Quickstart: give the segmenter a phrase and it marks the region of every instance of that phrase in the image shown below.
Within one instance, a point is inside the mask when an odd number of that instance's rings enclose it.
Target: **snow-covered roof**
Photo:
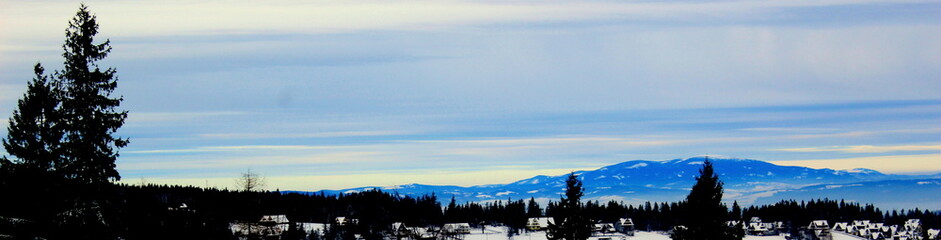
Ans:
[[[265,215],[258,221],[261,222],[272,222],[280,224],[286,224],[290,222],[286,216],[286,215]]]

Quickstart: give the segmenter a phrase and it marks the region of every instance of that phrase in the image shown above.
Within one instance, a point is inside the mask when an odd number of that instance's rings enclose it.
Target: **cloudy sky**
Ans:
[[[863,167],[890,173],[941,173],[941,2],[913,0],[716,0],[712,1],[506,0],[123,1],[85,1],[101,23],[99,39],[110,38],[114,51],[102,65],[118,69],[120,93],[131,116],[118,134],[131,138],[132,144],[121,151],[118,166],[125,182],[172,183],[232,187],[235,176],[249,169],[267,176],[269,189],[310,190],[415,183],[468,185],[504,183],[538,174],[561,174],[635,159],[664,160],[707,154],[766,160],[781,164],[847,169]],[[76,1],[1,1],[0,6],[0,113],[8,118],[32,74],[31,66],[39,61],[51,69],[60,69],[63,31],[80,4]]]

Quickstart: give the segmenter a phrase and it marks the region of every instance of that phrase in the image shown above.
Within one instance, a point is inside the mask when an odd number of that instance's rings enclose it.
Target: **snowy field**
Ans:
[[[508,239],[505,227],[488,227],[483,229],[477,228],[472,230],[470,234],[464,236],[463,240],[547,240],[544,232],[525,232]],[[657,232],[649,232],[639,231],[633,236],[628,236],[621,234],[610,234],[593,236],[588,240],[670,240],[669,235]],[[785,240],[785,236],[746,236],[743,240]],[[864,240],[864,239],[838,232],[833,232],[833,240]]]

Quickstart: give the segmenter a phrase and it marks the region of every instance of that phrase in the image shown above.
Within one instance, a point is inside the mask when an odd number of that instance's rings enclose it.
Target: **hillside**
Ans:
[[[746,159],[710,157],[721,180],[725,182],[727,201],[738,201],[743,204],[768,203],[783,199],[842,198],[852,201],[869,202],[888,208],[912,208],[916,207],[937,209],[941,207],[935,200],[941,192],[938,184],[924,184],[925,182],[936,183],[938,175],[922,176],[883,174],[877,171],[868,169],[838,170],[776,165],[765,161]],[[683,199],[694,182],[704,156],[664,161],[632,160],[593,170],[576,172],[584,181],[587,199],[604,201],[615,200],[636,203],[647,201],[675,201]],[[469,201],[480,202],[511,199],[527,199],[532,197],[545,201],[558,198],[564,187],[564,176],[545,176],[541,175],[506,184],[483,185],[466,187],[413,184],[383,187],[365,187],[337,190],[323,190],[328,194],[357,192],[374,189],[379,189],[409,196],[415,196],[433,193],[443,199],[454,197],[459,202]]]

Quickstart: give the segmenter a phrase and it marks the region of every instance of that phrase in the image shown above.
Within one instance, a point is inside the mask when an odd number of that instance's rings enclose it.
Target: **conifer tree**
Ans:
[[[97,63],[107,57],[111,50],[109,39],[99,44],[94,41],[99,27],[95,16],[90,13],[83,3],[66,30],[66,40],[63,46],[64,70],[56,72],[56,76],[63,86],[62,112],[64,116],[65,135],[62,144],[65,149],[62,170],[65,177],[79,182],[96,185],[110,183],[111,180],[120,180],[120,176],[115,167],[115,161],[119,155],[117,150],[127,145],[128,140],[113,135],[123,125],[128,113],[117,109],[123,98],[110,96],[117,86],[116,70],[112,68],[100,69]]]
[[[742,240],[744,233],[726,225],[728,218],[728,209],[721,202],[723,194],[723,184],[715,173],[711,162],[706,158],[700,171],[700,176],[696,177],[696,182],[692,188],[683,205],[684,210],[683,215],[679,220],[686,229],[677,229],[671,237],[675,240]]]
[[[17,107],[9,121],[7,129],[8,135],[2,141],[3,146],[7,153],[16,157],[14,160],[18,168],[34,174],[44,174],[54,169],[61,158],[61,142],[63,135],[60,110],[60,95],[58,90],[44,73],[44,69],[41,64],[36,64],[34,68],[35,77],[28,83],[27,90],[22,99],[18,101]]]
[[[548,239],[553,240],[584,240],[591,236],[592,227],[592,223],[584,213],[581,198],[584,194],[582,184],[573,171],[568,177],[566,181],[566,189],[565,196],[562,197],[558,205],[553,211],[554,223],[550,223],[548,227],[547,234]]]
[[[538,203],[536,202],[532,196],[528,203],[527,208],[527,216],[530,217],[541,217],[542,215],[542,210]]]

